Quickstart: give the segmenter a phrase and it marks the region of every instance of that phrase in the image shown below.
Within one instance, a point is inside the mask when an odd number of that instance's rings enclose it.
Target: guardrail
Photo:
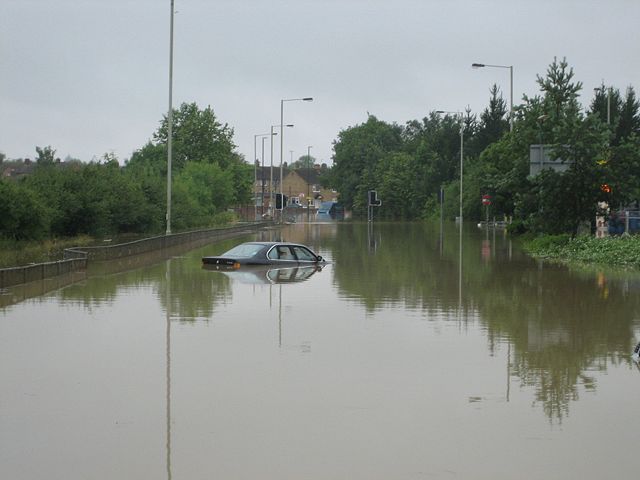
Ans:
[[[195,248],[198,243],[205,244],[213,240],[222,239],[238,235],[244,232],[249,233],[255,230],[271,224],[271,222],[252,222],[231,227],[201,230],[158,236],[134,241],[122,244],[88,247],[72,247],[64,250],[63,260],[38,264],[0,269],[0,288],[4,288],[54,277],[68,273],[86,270],[89,261],[102,261],[119,259],[165,249],[185,244],[193,244]]]

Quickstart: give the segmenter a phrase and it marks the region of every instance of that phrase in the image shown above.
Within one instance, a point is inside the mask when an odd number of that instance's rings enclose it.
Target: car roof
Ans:
[[[303,246],[305,246],[297,243],[287,242],[276,242],[270,241],[272,242],[260,241],[252,241],[250,242],[245,242],[245,244],[251,244],[269,246],[282,245],[286,245]]]

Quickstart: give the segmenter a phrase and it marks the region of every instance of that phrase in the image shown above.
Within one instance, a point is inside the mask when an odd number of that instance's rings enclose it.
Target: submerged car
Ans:
[[[312,265],[324,262],[323,258],[304,245],[282,242],[246,242],[235,247],[219,256],[202,257],[202,261],[205,266],[216,266],[222,269],[236,269],[243,265]]]

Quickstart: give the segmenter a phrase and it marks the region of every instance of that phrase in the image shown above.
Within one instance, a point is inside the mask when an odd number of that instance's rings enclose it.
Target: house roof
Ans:
[[[295,172],[308,184],[314,185],[319,183],[319,173],[317,169],[313,168],[311,169],[302,168],[300,169],[296,169]]]

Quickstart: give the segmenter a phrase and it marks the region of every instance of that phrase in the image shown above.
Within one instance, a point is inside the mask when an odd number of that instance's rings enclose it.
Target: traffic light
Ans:
[[[275,197],[276,203],[276,210],[282,210],[287,204],[288,197],[284,194],[276,193],[276,199]]]
[[[368,193],[368,205],[371,206],[379,206],[383,205],[381,200],[377,198],[377,191],[375,190],[370,190]]]

